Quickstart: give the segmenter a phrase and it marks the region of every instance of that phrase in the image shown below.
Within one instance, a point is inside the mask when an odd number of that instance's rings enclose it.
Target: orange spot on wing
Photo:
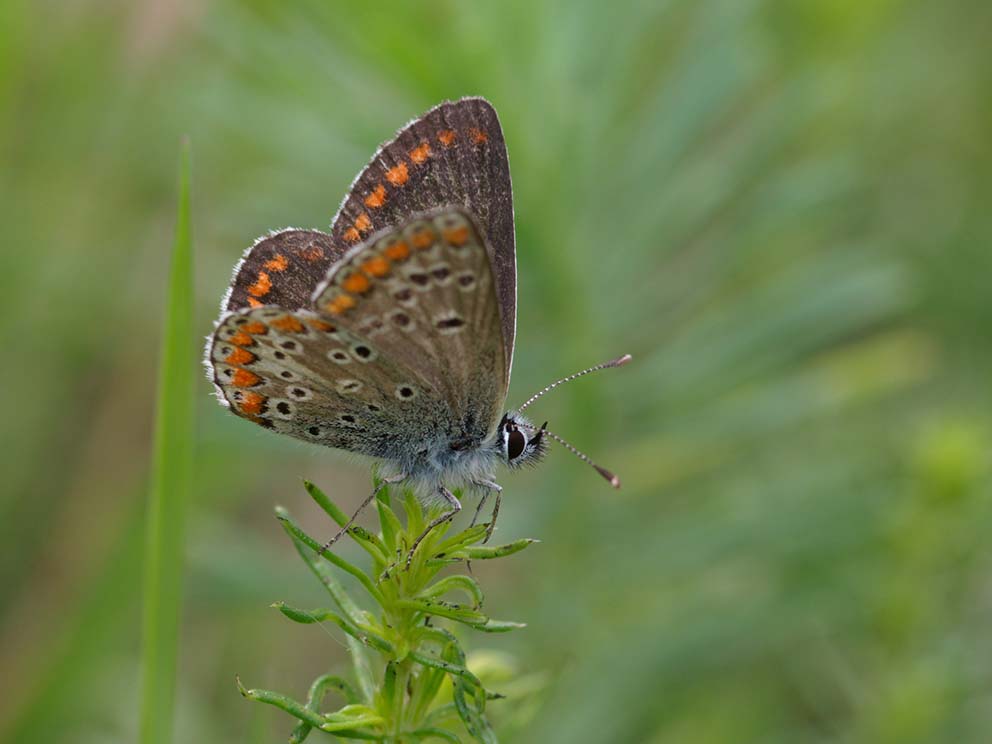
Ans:
[[[424,163],[430,156],[431,152],[429,143],[425,141],[420,145],[409,152],[409,157],[413,163],[419,165]]]
[[[310,245],[306,248],[300,251],[300,255],[309,262],[315,262],[321,260],[324,256],[323,249],[315,243]]]
[[[362,213],[356,219],[353,226],[359,231],[363,233],[371,229],[371,221],[369,217],[366,213]]]
[[[439,132],[437,136],[438,141],[444,146],[447,147],[451,146],[454,142],[457,136],[453,130],[444,130]]]
[[[346,230],[343,234],[343,238],[347,241],[352,242],[357,242],[360,238],[360,233],[356,228],[352,227]]]
[[[248,288],[249,294],[255,297],[261,297],[267,294],[271,288],[271,280],[268,273],[260,270],[256,282]]]
[[[387,196],[385,188],[382,184],[378,184],[375,188],[364,200],[366,206],[373,209],[382,207],[386,200]]]
[[[469,128],[468,133],[474,144],[480,145],[486,143],[488,140],[488,135],[484,132],[477,128]]]
[[[435,241],[435,235],[430,229],[423,229],[412,235],[412,244],[418,249],[423,250],[431,247]]]
[[[255,343],[254,339],[246,333],[240,331],[233,335],[229,340],[231,343],[239,346],[249,346]]]
[[[334,332],[336,329],[334,325],[318,319],[312,318],[308,318],[307,321],[308,325],[317,330],[323,332]]]
[[[225,359],[225,363],[232,365],[246,365],[256,361],[256,356],[250,352],[242,348],[235,348]]]
[[[371,288],[371,282],[367,277],[360,273],[354,272],[344,279],[341,284],[342,288],[348,292],[359,294],[369,291]]]
[[[257,415],[262,413],[267,402],[267,398],[259,393],[253,392],[247,392],[243,394],[240,404],[241,411],[250,415]]]
[[[298,319],[290,315],[286,315],[271,321],[270,324],[273,327],[286,332],[299,333],[304,332],[304,326]]]
[[[410,249],[406,242],[400,241],[395,243],[394,243],[385,248],[384,253],[386,257],[394,261],[401,261],[407,259],[410,254]]]
[[[469,238],[469,229],[465,226],[451,229],[444,231],[444,237],[446,241],[452,245],[459,247],[465,244]]]
[[[258,308],[263,306],[263,303],[253,297],[249,296],[247,299],[249,307],[254,308]]]
[[[338,315],[353,307],[357,304],[356,300],[352,296],[345,294],[340,294],[331,301],[325,304],[325,308],[331,315]]]
[[[373,277],[382,277],[388,275],[390,271],[390,265],[388,259],[381,257],[374,257],[361,265],[360,269],[366,274]]]
[[[249,387],[257,385],[262,381],[259,376],[245,369],[236,369],[232,379],[232,384],[236,387]]]
[[[400,164],[390,169],[386,173],[386,179],[394,186],[399,187],[405,184],[409,178],[408,169],[405,163],[400,163]]]
[[[265,267],[272,271],[280,272],[285,270],[288,266],[288,260],[283,254],[276,254],[274,257],[265,262]]]
[[[240,330],[246,333],[256,335],[265,334],[268,330],[266,325],[259,321],[253,321],[240,326]]]

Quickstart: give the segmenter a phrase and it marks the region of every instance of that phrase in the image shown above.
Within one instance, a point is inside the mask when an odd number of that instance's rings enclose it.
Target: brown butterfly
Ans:
[[[410,556],[425,534],[462,508],[449,488],[462,484],[482,491],[476,519],[490,493],[496,497],[487,537],[495,526],[501,490],[492,473],[499,462],[514,467],[537,462],[544,453],[548,436],[594,466],[616,488],[620,480],[545,428],[532,425],[520,412],[549,389],[589,372],[626,363],[629,354],[552,383],[516,410],[504,411],[513,354],[516,319],[516,270],[512,194],[505,140],[494,108],[480,97],[439,105],[409,124],[379,150],[355,180],[328,233],[290,228],[257,240],[238,265],[213,335],[208,339],[205,362],[221,403],[254,423],[292,437],[376,458],[385,463],[386,480],[363,502],[348,526],[386,483],[410,483],[426,503],[441,501],[446,507],[411,547]],[[324,546],[329,547],[347,527]]]

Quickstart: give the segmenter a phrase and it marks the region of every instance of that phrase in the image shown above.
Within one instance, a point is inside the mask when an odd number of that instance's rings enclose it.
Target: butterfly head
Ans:
[[[552,383],[533,395],[516,410],[507,412],[500,422],[498,435],[503,454],[509,467],[518,467],[525,464],[536,464],[544,456],[547,438],[553,439],[577,457],[591,466],[615,488],[620,488],[620,479],[612,472],[598,465],[587,456],[561,437],[547,429],[547,421],[539,427],[534,426],[520,414],[527,407],[547,393],[560,385],[598,370],[622,366],[631,360],[631,355],[626,355],[586,369]]]
[[[534,427],[528,420],[516,412],[510,411],[504,415],[499,425],[498,440],[501,452],[508,466],[512,468],[537,464],[544,456],[547,446],[544,436],[546,423],[539,428]]]

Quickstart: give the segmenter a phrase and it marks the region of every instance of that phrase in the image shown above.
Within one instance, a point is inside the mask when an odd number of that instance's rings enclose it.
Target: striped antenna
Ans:
[[[609,368],[619,367],[629,362],[632,358],[630,354],[626,354],[620,357],[594,366],[558,380],[549,385],[532,396],[516,410],[522,411],[535,401],[553,389],[563,384],[596,371]],[[567,443],[561,442],[567,446]]]

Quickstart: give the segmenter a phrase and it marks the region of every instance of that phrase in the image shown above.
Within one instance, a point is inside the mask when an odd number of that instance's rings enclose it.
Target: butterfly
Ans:
[[[506,143],[494,107],[481,97],[440,104],[400,130],[391,142],[382,145],[351,186],[328,232],[288,228],[262,237],[249,248],[237,266],[205,353],[205,364],[219,401],[240,417],[283,435],[379,459],[387,475],[325,549],[341,536],[387,483],[409,483],[426,503],[440,502],[444,508],[411,546],[410,556],[424,536],[463,508],[451,489],[461,484],[481,491],[476,520],[490,494],[496,494],[487,539],[495,526],[502,491],[492,472],[501,463],[513,468],[540,461],[550,438],[560,442],[619,488],[619,480],[555,434],[525,418],[520,411],[557,385],[596,370],[624,365],[629,354],[554,382],[515,410],[505,410],[516,332],[516,265],[513,202]]]

